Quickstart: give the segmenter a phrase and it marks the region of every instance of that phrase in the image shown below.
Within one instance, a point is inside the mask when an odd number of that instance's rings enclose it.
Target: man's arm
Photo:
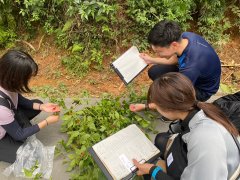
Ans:
[[[163,58],[155,57],[157,58],[152,57],[147,54],[143,53],[141,53],[140,56],[147,64],[161,64],[170,65],[174,65],[178,63],[178,59],[176,55],[174,55],[168,59],[167,58]]]

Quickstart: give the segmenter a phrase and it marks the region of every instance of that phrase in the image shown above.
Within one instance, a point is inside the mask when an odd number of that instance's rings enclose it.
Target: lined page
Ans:
[[[115,68],[117,68],[124,78],[124,80],[128,83],[135,77],[139,74],[138,73],[142,71],[147,65],[145,62],[139,55],[140,54],[137,48],[138,47],[133,46],[129,49],[115,61],[111,64],[113,64]]]
[[[94,145],[93,148],[95,152],[108,170],[112,176],[116,179],[121,179],[125,177],[131,173],[130,169],[133,165],[132,159],[134,158],[139,161],[143,159],[147,161],[155,155],[159,153],[159,151],[145,135],[137,126],[133,124],[125,128],[113,135]]]

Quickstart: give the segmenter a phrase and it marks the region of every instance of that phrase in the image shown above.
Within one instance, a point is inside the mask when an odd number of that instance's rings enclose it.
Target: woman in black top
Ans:
[[[0,62],[0,130],[0,161],[3,161],[13,163],[16,159],[16,152],[18,148],[22,145],[26,138],[36,133],[48,125],[55,123],[59,120],[59,115],[52,115],[41,121],[37,124],[33,125],[29,122],[32,119],[42,111],[49,112],[59,112],[60,108],[58,105],[50,103],[44,103],[37,99],[31,100],[26,98],[21,95],[21,93],[27,93],[31,92],[28,86],[29,81],[32,77],[37,75],[38,69],[38,65],[34,61],[30,55],[25,52],[16,50],[10,50],[1,57]]]

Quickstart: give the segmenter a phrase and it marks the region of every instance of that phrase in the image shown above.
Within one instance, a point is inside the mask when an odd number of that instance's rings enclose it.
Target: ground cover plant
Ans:
[[[143,129],[147,131],[153,131],[153,128],[151,122],[154,118],[154,114],[147,113],[143,116],[133,113],[129,109],[129,104],[132,102],[139,102],[139,99],[143,101],[144,97],[140,98],[136,94],[132,93],[129,97],[104,97],[94,105],[89,105],[86,99],[75,99],[71,108],[67,110],[62,118],[63,121],[61,131],[67,133],[68,137],[67,141],[62,141],[58,144],[60,145],[57,153],[68,157],[69,163],[67,171],[73,171],[72,179],[99,179],[104,178],[102,173],[88,152],[88,148],[105,138],[127,126],[133,123],[139,125]],[[77,111],[79,105],[87,106]]]

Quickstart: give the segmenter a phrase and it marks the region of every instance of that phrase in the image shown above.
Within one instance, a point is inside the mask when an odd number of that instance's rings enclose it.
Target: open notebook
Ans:
[[[108,179],[120,180],[121,179],[129,179],[133,176],[136,171],[136,167],[133,164],[132,159],[134,158],[140,162],[151,162],[155,160],[159,156],[160,152],[153,144],[138,127],[134,123],[107,138],[101,141],[90,148],[89,151],[93,158],[101,169],[107,178]]]
[[[112,66],[114,70],[126,85],[128,84],[140,73],[148,66],[145,62],[139,55],[140,54],[137,48],[138,47],[133,46],[129,49],[116,60],[111,64],[111,68]]]

